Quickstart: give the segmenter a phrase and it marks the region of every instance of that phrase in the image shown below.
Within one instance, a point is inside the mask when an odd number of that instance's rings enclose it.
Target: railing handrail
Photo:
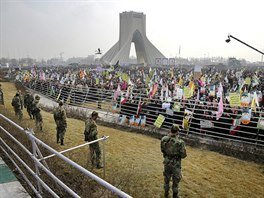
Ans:
[[[113,192],[117,195],[121,197],[124,197],[131,198],[131,196],[120,190],[114,186],[102,179],[73,161],[51,147],[33,135],[33,133],[27,129],[24,129],[16,123],[8,118],[1,114],[0,113],[0,117],[14,126],[25,133],[28,137],[38,144],[47,149],[47,150],[55,155],[84,174],[94,180],[101,185]],[[12,136],[12,138],[17,144],[31,156],[35,163],[39,166],[53,179],[57,182],[67,191],[73,196],[76,197],[80,197],[68,187],[54,175],[43,165],[39,162],[41,161],[36,158],[34,158],[32,153],[27,149],[7,131],[1,126],[1,129],[10,137]],[[37,181],[41,183],[46,189],[47,190],[55,196],[57,195],[47,186],[45,186],[45,184],[37,175],[36,177]],[[5,142],[2,138],[0,138],[1,141],[18,159],[19,157]],[[27,166],[26,163],[21,160],[19,161],[25,166]],[[91,144],[91,142],[80,145],[79,145],[80,146],[85,146],[83,145]],[[104,140],[107,138],[105,137],[101,138],[100,139],[100,140]],[[36,175],[29,167],[31,173]]]

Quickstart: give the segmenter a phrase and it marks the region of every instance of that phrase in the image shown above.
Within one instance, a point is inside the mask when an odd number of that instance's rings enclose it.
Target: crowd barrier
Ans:
[[[173,123],[179,124],[182,127],[181,134],[187,135],[193,135],[204,138],[208,138],[226,140],[235,142],[239,142],[264,147],[264,138],[263,127],[264,119],[260,116],[263,114],[259,108],[252,110],[248,120],[243,120],[243,108],[240,107],[232,108],[226,104],[224,104],[222,117],[217,118],[218,105],[217,101],[213,102],[193,100],[173,99],[170,101],[161,100],[160,98],[154,98],[150,99],[145,89],[132,89],[131,92],[102,89],[95,87],[88,87],[63,85],[50,81],[43,81],[33,80],[22,84],[26,87],[44,95],[48,98],[54,101],[63,100],[66,104],[95,110],[99,110],[108,113],[119,114],[119,118],[116,122],[119,124],[146,129],[162,131],[163,130],[169,130]]]
[[[104,143],[109,136],[105,136],[96,140],[59,152],[54,149],[36,137],[32,129],[25,129],[3,115],[0,114],[1,125],[0,126],[0,149],[10,160],[31,189],[36,197],[76,197],[81,197],[78,193],[73,190],[71,184],[65,184],[68,182],[57,176],[53,166],[49,165],[52,161],[47,161],[49,158],[54,157],[60,158],[65,164],[78,171],[86,177],[90,178],[116,195],[120,197],[131,198],[131,196],[122,191],[89,171],[64,155],[62,154],[84,146],[88,149],[87,145],[100,141],[103,141],[103,154],[105,154]],[[12,130],[10,130],[10,126],[13,126]],[[104,174],[105,176],[105,169]]]

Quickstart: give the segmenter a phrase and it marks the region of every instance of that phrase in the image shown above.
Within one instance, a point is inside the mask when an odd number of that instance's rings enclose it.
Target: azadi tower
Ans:
[[[134,42],[137,59],[137,63],[147,65],[152,64],[150,65],[155,65],[155,58],[166,58],[148,39],[146,35],[146,15],[142,13],[130,11],[131,12],[126,12],[120,13],[120,21],[119,40],[116,44],[101,57],[101,62],[108,64],[115,64],[119,59],[119,64],[125,64],[129,62],[129,55],[132,41]]]

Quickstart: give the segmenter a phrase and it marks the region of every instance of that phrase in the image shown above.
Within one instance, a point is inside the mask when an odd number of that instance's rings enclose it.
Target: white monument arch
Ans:
[[[120,13],[120,20],[119,41],[115,45],[102,56],[101,62],[108,64],[115,64],[119,59],[119,64],[125,64],[129,62],[129,55],[132,41],[134,43],[137,59],[137,64],[151,65],[155,65],[155,58],[166,58],[148,39],[146,35],[146,15],[142,13],[130,11],[131,12],[124,12]]]

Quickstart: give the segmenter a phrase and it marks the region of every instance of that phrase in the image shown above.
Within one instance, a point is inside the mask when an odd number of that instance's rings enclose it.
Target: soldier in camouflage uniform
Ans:
[[[42,131],[43,127],[42,128],[43,122],[42,116],[41,114],[41,110],[39,104],[40,97],[37,95],[36,94],[35,99],[32,103],[32,113],[35,120],[35,122],[37,129],[38,130]]]
[[[15,113],[15,114],[21,122],[23,115],[22,110],[22,106],[21,102],[18,91],[14,97],[13,96],[12,102],[13,103],[11,103],[14,109]]]
[[[24,104],[23,96],[21,90],[18,90],[17,92],[19,95],[19,97],[21,105],[21,110],[23,110]]]
[[[0,83],[0,105],[4,105],[4,97],[2,89],[1,85],[2,86]]]
[[[185,158],[187,156],[184,141],[180,139],[178,134],[179,130],[179,126],[175,124],[173,124],[171,130],[171,132],[166,136],[162,138],[161,143],[161,152],[163,153],[164,161],[163,160],[164,168],[164,184],[165,198],[167,198],[169,195],[170,181],[172,177],[173,184],[172,186],[173,194],[173,198],[179,198],[178,193],[179,183],[181,179],[181,159]]]
[[[27,90],[25,95],[24,98],[24,106],[27,110],[28,114],[30,118],[30,119],[34,119],[34,117],[32,111],[32,103],[34,100],[34,98],[32,94]]]
[[[55,110],[53,116],[57,126],[56,128],[57,132],[57,142],[58,144],[60,140],[61,145],[64,145],[64,137],[66,130],[67,126],[66,117],[66,112],[63,106],[63,102],[61,101],[60,100],[59,105]]]
[[[98,140],[97,139],[98,132],[97,129],[96,120],[98,117],[98,112],[94,111],[93,113],[92,111],[91,117],[86,120],[85,123],[85,131],[84,129],[85,141],[91,142],[90,141]],[[101,163],[101,151],[99,146],[99,142],[95,142],[95,143],[89,145],[90,151],[90,158],[92,165],[99,169],[103,167]]]

